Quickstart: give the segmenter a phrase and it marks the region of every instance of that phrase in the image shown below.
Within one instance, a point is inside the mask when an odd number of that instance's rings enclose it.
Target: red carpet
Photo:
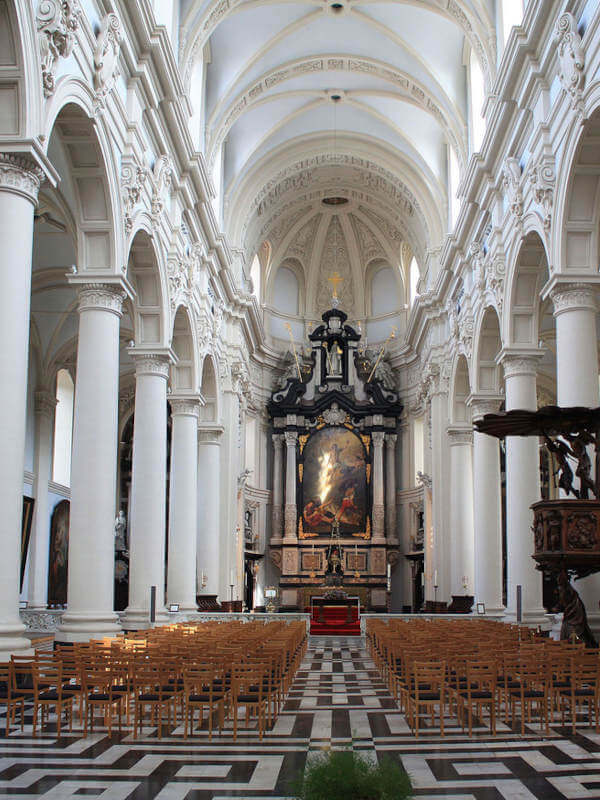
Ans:
[[[311,635],[327,635],[360,636],[360,622],[358,618],[358,610],[356,606],[351,608],[350,622],[348,622],[348,614],[346,606],[325,606],[322,610],[322,621],[318,621],[321,614],[321,608],[313,608],[310,631]]]

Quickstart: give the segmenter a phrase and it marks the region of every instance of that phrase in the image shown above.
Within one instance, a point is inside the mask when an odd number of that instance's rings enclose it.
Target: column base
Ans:
[[[149,609],[136,609],[128,608],[121,619],[121,623],[123,630],[141,630],[148,629],[157,624],[161,625],[168,624],[172,620],[166,608],[156,609],[156,618],[154,623],[150,622],[150,614]]]
[[[489,608],[486,606],[485,614],[481,616],[487,619],[498,621],[506,621],[506,610],[503,606],[495,608],[491,607]],[[476,606],[477,600],[474,604],[475,611],[473,612],[473,616],[478,616],[476,610]]]
[[[22,635],[27,627],[20,622],[6,623],[0,626],[0,662],[9,662],[11,654],[26,655],[33,654],[34,650],[30,639]]]
[[[113,637],[122,632],[116,612],[108,615],[101,614],[70,612],[66,610],[54,639],[58,642],[83,642],[93,638]]]

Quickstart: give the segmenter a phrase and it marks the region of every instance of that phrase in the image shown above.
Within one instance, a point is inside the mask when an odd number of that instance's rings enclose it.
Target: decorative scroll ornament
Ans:
[[[153,186],[151,211],[154,224],[158,224],[158,220],[164,209],[165,199],[171,188],[173,171],[171,160],[169,156],[165,154],[158,157],[154,165],[152,172],[152,186]]]
[[[326,423],[333,426],[342,425],[346,421],[347,415],[345,411],[339,408],[339,406],[334,402],[331,407],[323,412],[323,418]]]
[[[128,236],[130,234],[133,226],[133,212],[135,207],[140,203],[142,190],[148,174],[147,169],[134,163],[123,163],[121,171],[121,180],[125,231]]]
[[[103,18],[98,36],[94,53],[94,87],[96,91],[96,97],[98,104],[102,107],[105,98],[110,92],[119,73],[118,68],[118,61],[122,37],[122,32],[120,20],[113,12]]]
[[[559,78],[564,89],[571,96],[573,108],[577,107],[581,103],[584,75],[585,57],[581,37],[577,29],[577,23],[571,12],[566,12],[559,17],[555,27],[554,39],[558,46],[559,68]]]
[[[431,489],[432,487],[432,478],[428,474],[418,471],[417,474],[417,483],[423,487]]]
[[[168,260],[167,265],[167,270],[169,285],[169,291],[171,311],[173,315],[180,304],[189,305],[192,287],[192,283],[190,277],[190,264],[185,261],[178,258],[173,258]]]
[[[470,248],[469,253],[472,265],[473,283],[474,287],[482,291],[483,291],[485,284],[485,272],[483,264],[483,249],[480,242],[472,242]]]
[[[60,57],[67,58],[71,54],[75,41],[75,33],[79,24],[77,17],[80,11],[77,0],[40,0],[36,16],[38,40],[41,59],[43,92],[45,97],[50,97],[55,91],[55,79],[54,74],[57,62]]]
[[[505,159],[503,171],[503,186],[507,197],[510,210],[513,215],[520,221],[523,213],[523,196],[521,186],[521,168],[518,159],[511,157]]]
[[[493,296],[495,300],[498,313],[502,314],[504,291],[504,284],[506,267],[503,257],[499,256],[491,260],[487,265],[485,275],[486,283],[486,287]]]
[[[466,357],[470,359],[472,352],[473,339],[474,331],[474,325],[473,318],[470,314],[464,313],[459,320],[459,332],[458,337],[464,349]]]
[[[536,202],[542,206],[544,213],[543,225],[546,231],[550,230],[553,201],[553,196],[554,186],[556,178],[553,161],[548,159],[542,159],[532,167],[530,174],[530,181],[532,185]]]

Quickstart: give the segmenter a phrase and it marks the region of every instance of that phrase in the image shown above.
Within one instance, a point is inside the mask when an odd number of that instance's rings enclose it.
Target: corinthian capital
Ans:
[[[297,443],[298,439],[298,435],[297,431],[285,431],[284,435],[287,447],[294,447]]]
[[[170,372],[170,367],[172,359],[168,353],[162,352],[148,352],[144,351],[140,352],[133,348],[128,351],[135,363],[135,372],[136,378],[145,375],[150,375],[168,379]]]
[[[554,316],[556,317],[563,313],[579,309],[588,309],[596,311],[596,303],[594,287],[588,284],[582,283],[572,283],[570,284],[558,284],[551,290],[550,297],[554,306]]]
[[[127,295],[119,285],[95,283],[81,284],[79,288],[78,295],[79,302],[78,307],[79,312],[90,310],[102,310],[113,313],[119,317],[122,315],[122,305]]]
[[[514,352],[506,351],[501,354],[501,361],[504,371],[505,380],[517,376],[536,376],[539,363],[543,355],[541,351],[521,352]]]
[[[0,191],[9,191],[23,196],[35,205],[37,203],[38,191],[45,177],[43,170],[28,158],[10,153],[0,153]]]

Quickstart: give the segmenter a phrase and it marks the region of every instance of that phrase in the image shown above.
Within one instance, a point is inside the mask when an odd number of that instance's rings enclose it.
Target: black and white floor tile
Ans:
[[[146,727],[141,737],[133,738],[130,728],[109,737],[101,730],[84,739],[77,725],[57,738],[51,721],[39,737],[32,738],[31,725],[13,728],[9,737],[0,737],[0,798],[59,800],[87,797],[109,800],[217,800],[224,798],[291,798],[291,782],[314,752],[330,747],[350,747],[373,759],[384,754],[400,759],[412,777],[416,797],[424,800],[443,797],[449,800],[600,800],[600,736],[591,728],[583,728],[574,736],[558,725],[545,737],[538,725],[528,725],[524,736],[499,723],[497,737],[491,737],[484,726],[476,727],[472,739],[464,735],[454,719],[446,719],[446,734],[442,739],[436,729],[425,729],[417,741],[368,657],[362,638],[313,637],[303,664],[297,674],[282,713],[261,743],[255,729],[242,731],[234,745],[229,729],[209,743],[207,730],[195,730],[193,738],[184,740],[181,725],[164,731],[160,741],[154,728]]]

